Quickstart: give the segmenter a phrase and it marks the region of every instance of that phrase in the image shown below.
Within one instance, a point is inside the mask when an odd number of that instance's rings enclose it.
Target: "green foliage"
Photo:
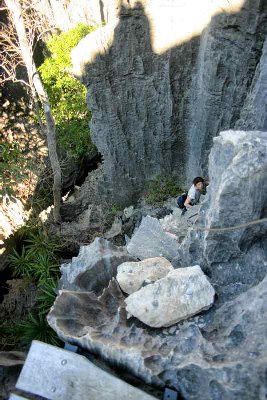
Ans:
[[[58,284],[58,280],[55,278],[49,278],[41,284],[39,294],[37,298],[37,306],[36,306],[33,314],[28,312],[26,319],[14,321],[7,321],[0,324],[0,347],[3,349],[22,347],[29,346],[32,340],[40,340],[44,342],[56,345],[60,345],[61,341],[57,337],[56,333],[50,328],[46,320],[46,316],[55,301],[56,294],[55,289]]]
[[[28,238],[24,239],[27,244],[26,248],[34,255],[38,254],[43,255],[48,255],[53,258],[55,254],[59,253],[60,247],[60,246],[55,238],[53,238],[40,229],[39,229],[35,232],[30,232]]]
[[[181,189],[176,182],[175,178],[173,177],[165,177],[157,176],[149,185],[148,192],[146,196],[147,202],[150,204],[157,203],[161,203],[166,200],[170,197],[175,197],[178,193],[182,191]]]
[[[56,291],[55,291],[58,285],[58,279],[49,277],[46,281],[44,281],[40,287],[40,292],[37,298],[38,306],[38,310],[39,314],[44,315],[48,313],[54,302],[56,297]]]
[[[69,72],[71,68],[71,61],[70,52],[79,42],[82,38],[95,29],[85,24],[79,23],[76,27],[66,32],[53,36],[47,45],[51,56],[46,59],[39,69],[43,82],[48,93],[52,109],[56,124],[58,137],[58,145],[73,156],[80,157],[84,155],[92,144],[90,140],[90,136],[88,124],[91,116],[86,104],[86,89],[79,81],[72,77]]]
[[[17,321],[13,321],[0,325],[1,332],[0,335],[0,344],[2,348],[10,348],[20,346],[29,346],[32,340],[38,340],[55,345],[59,345],[60,341],[53,330],[49,326],[46,320],[46,316],[55,301],[59,275],[59,257],[60,247],[55,238],[51,238],[44,230],[37,226],[32,226],[23,228],[19,235],[20,240],[24,243],[21,248],[13,251],[9,258],[10,265],[13,270],[13,275],[17,277],[27,277],[35,281],[39,289],[34,310],[32,314],[30,312],[24,320]]]
[[[37,340],[57,346],[60,344],[60,340],[57,337],[55,332],[51,329],[46,320],[45,315],[40,314],[34,315],[29,313],[28,318],[25,320],[18,323],[18,332],[20,335],[20,341],[22,345],[28,346],[32,340]]]
[[[13,276],[20,277],[27,277],[35,280],[38,286],[43,285],[46,281],[50,279],[54,280],[59,275],[58,255],[60,248],[55,239],[50,237],[38,228],[36,231],[29,233],[28,238],[24,239],[26,245],[23,245],[20,252],[14,249],[12,254],[9,257],[10,264],[13,269]]]
[[[21,252],[22,253],[17,252],[15,248],[10,256],[9,254],[9,261],[13,268],[13,276],[16,277],[29,277],[30,275],[30,268],[29,268],[32,258],[30,254],[26,250],[24,246],[23,245]]]
[[[1,179],[0,188],[0,199],[4,194],[12,195],[16,195],[17,191],[17,185],[29,177],[28,172],[32,167],[30,162],[20,149],[18,143],[12,143],[1,141],[0,144],[0,175]]]

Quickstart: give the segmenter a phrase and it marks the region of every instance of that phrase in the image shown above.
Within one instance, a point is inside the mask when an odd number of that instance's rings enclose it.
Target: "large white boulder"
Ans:
[[[171,264],[168,260],[163,257],[156,257],[152,258],[149,258],[139,262],[125,262],[118,266],[117,280],[122,290],[126,293],[131,294],[135,292],[141,288],[145,281],[154,282],[166,276],[173,268]]]
[[[150,285],[144,287],[129,296],[125,301],[127,305],[126,309],[129,314],[134,316],[147,325],[154,327],[167,327],[172,325],[181,320],[186,319],[198,313],[203,310],[207,309],[213,304],[215,291],[202,271],[200,267],[197,265],[190,267],[177,269],[172,271],[165,277]]]

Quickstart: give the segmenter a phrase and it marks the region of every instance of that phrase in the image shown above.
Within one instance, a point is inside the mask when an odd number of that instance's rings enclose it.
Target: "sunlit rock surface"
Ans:
[[[154,283],[144,287],[132,294],[125,300],[127,306],[126,309],[129,314],[134,316],[150,327],[167,327],[172,325],[181,320],[186,319],[210,307],[213,303],[215,291],[214,290],[199,266],[182,268],[171,271],[163,278],[158,280]]]
[[[249,224],[267,216],[267,181],[266,177],[267,165],[267,132],[226,131],[214,140],[214,145],[210,155],[209,167],[210,183],[207,200],[201,207],[197,226],[189,233],[188,238],[184,240],[180,254],[180,265],[191,265],[196,262],[201,266],[211,279],[212,284],[216,286],[216,292],[223,298],[230,298],[256,284],[263,279],[267,271],[267,223]],[[221,231],[212,231],[217,228],[225,228]],[[237,227],[233,229],[227,230],[228,227]]]
[[[139,262],[127,262],[123,263],[119,266],[117,270],[118,272],[116,278],[121,288],[125,293],[130,294],[140,289],[144,282],[152,283],[162,278],[168,274],[173,268],[170,262],[166,259],[162,257],[156,257],[154,258],[149,258]]]

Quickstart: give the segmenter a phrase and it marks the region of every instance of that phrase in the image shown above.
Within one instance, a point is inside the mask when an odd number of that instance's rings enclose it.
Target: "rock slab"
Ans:
[[[198,265],[190,267],[177,269],[172,271],[165,277],[150,285],[144,287],[132,294],[125,300],[127,312],[134,316],[147,325],[157,328],[170,326],[184,319],[186,319],[198,313],[203,310],[208,309],[213,303],[215,291]]]
[[[141,259],[153,257],[165,257],[170,261],[177,255],[179,247],[179,243],[165,232],[164,231],[159,221],[155,218],[148,216],[143,218],[141,224],[137,230],[132,237],[127,247],[128,252],[133,255]]]

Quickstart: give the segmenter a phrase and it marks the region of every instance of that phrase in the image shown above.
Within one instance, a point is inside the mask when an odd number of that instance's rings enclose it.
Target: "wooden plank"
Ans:
[[[46,344],[38,341],[33,341],[25,363],[17,382],[16,388],[24,391],[42,396],[50,400],[97,400],[101,399],[118,400],[156,400],[152,396],[134,387],[104,371],[82,356],[51,345]]]

